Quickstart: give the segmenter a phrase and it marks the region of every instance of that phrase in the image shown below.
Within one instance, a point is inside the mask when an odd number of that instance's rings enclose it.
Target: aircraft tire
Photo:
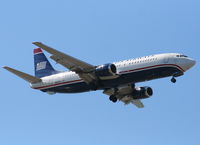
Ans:
[[[111,102],[112,101],[113,103],[117,102],[117,98],[113,95],[112,94],[109,98]]]
[[[171,80],[172,83],[176,83],[176,79],[173,77]]]

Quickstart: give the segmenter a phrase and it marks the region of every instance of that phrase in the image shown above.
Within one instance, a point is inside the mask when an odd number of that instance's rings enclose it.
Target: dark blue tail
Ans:
[[[47,59],[43,52],[42,52],[41,48],[38,48],[34,49],[34,64],[35,72],[35,76],[39,78],[47,76],[58,73],[59,72],[55,70]]]

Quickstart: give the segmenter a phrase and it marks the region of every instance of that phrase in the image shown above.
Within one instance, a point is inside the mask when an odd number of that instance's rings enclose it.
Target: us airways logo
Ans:
[[[47,61],[45,61],[37,63],[36,67],[36,71],[42,70],[46,68]]]

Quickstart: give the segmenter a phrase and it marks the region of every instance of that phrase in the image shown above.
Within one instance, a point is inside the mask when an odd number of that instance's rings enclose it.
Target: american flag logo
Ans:
[[[36,69],[37,71],[45,69],[46,67],[47,62],[45,61],[43,62],[41,62],[37,63]]]

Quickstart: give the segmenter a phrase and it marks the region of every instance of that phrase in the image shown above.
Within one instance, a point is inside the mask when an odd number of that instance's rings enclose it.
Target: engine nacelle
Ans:
[[[96,67],[96,71],[95,72],[97,76],[101,79],[106,79],[104,80],[108,79],[111,79],[116,77],[117,75],[117,69],[115,65],[113,64],[103,64],[105,65],[101,65]]]
[[[148,87],[136,87],[133,93],[133,99],[143,99],[148,98],[153,95],[153,91],[152,88]]]

